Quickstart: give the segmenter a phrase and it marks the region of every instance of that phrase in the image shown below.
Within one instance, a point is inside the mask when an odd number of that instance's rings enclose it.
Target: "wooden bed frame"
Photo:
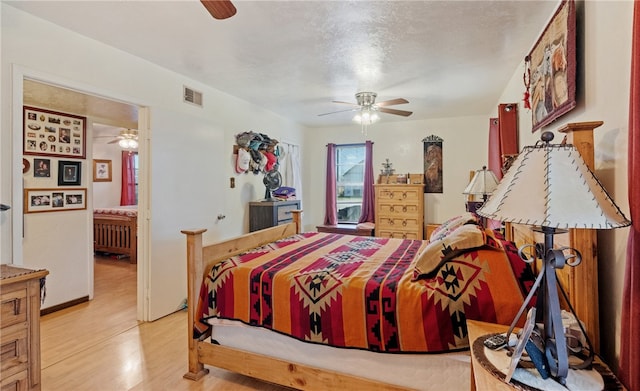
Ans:
[[[94,213],[93,222],[94,251],[99,251],[116,254],[128,255],[131,263],[137,263],[137,216],[117,215],[98,213]]]
[[[300,231],[300,211],[293,211],[294,223],[270,228],[248,234],[211,245],[203,246],[203,234],[205,229],[181,231],[187,236],[188,319],[187,336],[189,349],[188,360],[188,371],[183,377],[195,381],[210,372],[204,364],[224,369],[273,383],[299,389],[347,389],[406,390],[406,388],[385,384],[358,377],[278,359],[254,353],[213,344],[207,341],[193,338],[193,324],[201,285],[203,278],[212,265],[250,249],[291,235]],[[569,267],[565,268],[560,279],[567,288],[569,299],[586,327],[595,350],[598,346],[598,298],[593,292],[598,292],[595,235],[595,230],[570,230],[569,234],[564,234],[566,243],[582,252],[583,262],[577,267]],[[590,123],[570,124],[559,131],[567,133],[568,142],[573,143],[580,151],[588,165],[593,169],[593,141],[592,132],[595,127],[600,126],[603,122],[588,122]],[[534,243],[541,241],[528,226],[507,225],[507,237],[518,245]],[[586,145],[586,151],[591,148],[591,158],[585,157],[583,151]]]
[[[207,341],[193,338],[193,325],[199,292],[203,278],[212,265],[250,249],[300,232],[301,221],[300,216],[301,211],[293,211],[293,223],[273,227],[251,233],[211,245],[203,246],[202,235],[206,229],[180,231],[187,235],[188,291],[187,305],[188,313],[188,325],[187,336],[189,348],[189,371],[183,377],[192,380],[197,380],[210,371],[203,366],[206,364],[273,383],[299,389],[347,390],[362,389],[391,390],[408,390],[398,386],[382,384],[372,380],[278,359],[272,357],[213,344]]]

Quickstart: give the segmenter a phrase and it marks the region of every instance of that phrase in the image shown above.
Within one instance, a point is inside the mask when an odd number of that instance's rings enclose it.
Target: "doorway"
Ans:
[[[88,238],[79,244],[70,244],[66,247],[79,246],[73,250],[81,256],[65,258],[75,258],[77,262],[87,263],[78,269],[73,265],[64,264],[56,265],[56,258],[49,255],[35,261],[41,267],[55,270],[48,281],[50,297],[56,293],[55,284],[55,276],[64,276],[65,281],[71,276],[78,279],[62,289],[79,285],[83,296],[88,288],[88,295],[91,300],[95,292],[94,279],[94,263],[90,224],[93,207],[93,158],[92,143],[94,135],[93,122],[120,127],[137,129],[148,125],[148,109],[115,99],[97,95],[92,92],[80,92],[79,88],[39,78],[31,78],[27,73],[15,72],[14,77],[15,92],[14,99],[14,107],[21,111],[23,105],[43,108],[87,117],[87,123],[85,140],[86,156],[80,161],[83,172],[83,179],[80,186],[87,191],[87,209],[85,213],[77,212],[74,218],[82,220],[80,231],[86,226],[86,234],[76,235],[76,238]],[[23,186],[14,190],[15,207],[13,220],[19,224],[14,224],[13,235],[13,251],[15,259],[22,260],[26,267],[30,266],[25,260],[32,262],[33,256],[41,250],[29,248],[35,242],[26,239],[34,236],[30,231],[34,226],[43,224],[41,217],[37,223],[28,220],[32,216],[22,215],[22,188],[47,187],[50,183],[34,183],[32,179],[23,175]],[[144,290],[144,256],[141,255],[135,267],[137,275],[136,282],[136,313],[138,319],[144,320],[145,309],[141,294]],[[56,215],[64,221],[52,222],[51,229],[63,226],[70,214],[58,213],[49,213],[44,224],[53,221]],[[22,156],[22,140],[18,143],[14,143],[13,148],[15,152],[14,156]],[[141,224],[138,237],[143,237],[148,228]],[[22,122],[16,121],[14,131],[23,127]],[[138,116],[141,112],[144,126],[139,125]],[[27,161],[36,157],[24,156]],[[145,148],[140,148],[143,156]],[[60,303],[52,302],[52,307]]]

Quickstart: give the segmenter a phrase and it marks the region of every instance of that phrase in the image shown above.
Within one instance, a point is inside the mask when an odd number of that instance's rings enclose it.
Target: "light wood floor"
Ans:
[[[89,302],[43,316],[41,320],[42,368],[42,391],[62,391],[183,390],[257,390],[281,391],[287,389],[211,367],[210,374],[196,382],[182,379],[187,367],[187,336],[186,311],[180,311],[154,322],[140,323],[136,322],[136,265],[129,264],[127,260],[115,260],[97,257],[95,265],[95,298]]]

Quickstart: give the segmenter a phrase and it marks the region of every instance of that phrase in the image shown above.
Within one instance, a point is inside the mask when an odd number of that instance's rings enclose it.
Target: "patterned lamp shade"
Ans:
[[[599,229],[606,229],[624,227],[632,224],[623,214],[587,166],[576,148],[572,145],[561,145],[548,143],[553,139],[553,133],[545,132],[539,142],[534,146],[526,146],[513,163],[487,202],[477,211],[478,215],[499,221],[562,229],[576,228]]]

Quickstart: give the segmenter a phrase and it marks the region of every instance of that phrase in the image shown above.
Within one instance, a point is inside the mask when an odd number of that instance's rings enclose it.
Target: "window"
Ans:
[[[365,151],[365,144],[336,145],[336,185],[337,199],[336,206],[338,219],[338,223],[357,223],[361,214],[364,185]]]

